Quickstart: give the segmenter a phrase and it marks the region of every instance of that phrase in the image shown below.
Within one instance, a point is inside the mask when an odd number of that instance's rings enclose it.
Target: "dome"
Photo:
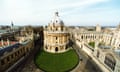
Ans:
[[[64,24],[64,23],[59,17],[58,12],[55,12],[55,16],[54,17],[51,21],[50,24],[52,24],[56,26],[63,26]]]

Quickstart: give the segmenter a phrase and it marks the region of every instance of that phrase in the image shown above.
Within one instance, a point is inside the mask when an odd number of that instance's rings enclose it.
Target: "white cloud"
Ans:
[[[93,13],[85,12],[88,14],[81,13],[81,11],[84,12],[88,10],[86,9],[91,9],[91,7],[97,4],[102,3],[108,2],[110,0],[0,0],[0,3],[2,2],[2,4],[0,4],[0,17],[0,22],[10,22],[10,20],[16,21],[14,22],[17,24],[21,24],[19,23],[24,24],[22,23],[27,24],[37,24],[39,23],[44,24],[48,25],[47,24],[51,19],[53,15],[54,11],[58,10],[60,12],[60,16],[64,18],[62,19],[66,22],[64,23],[71,24],[78,23],[82,22],[83,24],[83,22],[88,23],[87,21],[91,22],[90,21],[90,17],[97,17],[97,14],[105,15],[104,14],[103,12],[102,14],[94,10],[93,9]],[[101,21],[105,21],[104,18],[102,19],[101,20]],[[96,23],[98,20],[99,19],[95,19]],[[109,18],[110,21],[113,18]],[[98,11],[100,11],[99,8]],[[115,15],[114,13],[113,17]],[[106,18],[108,17],[106,16],[105,16]],[[102,8],[101,10],[103,10]],[[102,18],[102,16],[100,17]]]
[[[85,7],[90,5],[102,2],[105,2],[109,0],[82,0],[80,1],[78,0],[78,2],[69,3],[69,1],[67,4],[63,4],[60,6],[57,7],[60,8],[72,8],[75,7],[73,8],[77,7],[81,7],[85,6]]]

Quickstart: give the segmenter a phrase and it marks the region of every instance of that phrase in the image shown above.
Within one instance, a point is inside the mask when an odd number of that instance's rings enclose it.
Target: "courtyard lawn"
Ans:
[[[78,63],[78,57],[76,53],[73,49],[70,50],[64,53],[54,54],[43,51],[40,51],[36,57],[35,58],[35,64],[41,69],[48,72],[63,72],[68,71],[74,68]]]
[[[94,48],[95,46],[95,42],[89,42],[88,44],[92,47]]]

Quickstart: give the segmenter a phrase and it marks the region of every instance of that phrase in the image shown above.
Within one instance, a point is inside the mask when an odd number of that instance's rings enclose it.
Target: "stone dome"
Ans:
[[[58,12],[55,12],[55,16],[54,17],[51,21],[50,24],[53,24],[55,26],[63,26],[64,24],[64,23],[59,17]]]

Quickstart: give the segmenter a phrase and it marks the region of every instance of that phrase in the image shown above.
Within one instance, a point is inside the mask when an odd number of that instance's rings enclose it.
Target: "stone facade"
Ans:
[[[96,30],[97,32],[101,32],[101,26],[98,24],[97,23]]]
[[[109,72],[120,72],[120,41],[119,43],[120,39],[120,28],[113,28],[115,29],[111,28],[112,29],[108,28],[103,30],[98,27],[99,28],[94,31],[86,31],[88,30],[81,32],[83,31],[79,31],[73,32],[73,33],[72,37],[74,38],[76,43],[81,49],[85,51],[85,50],[87,50],[86,52],[90,53],[92,55],[90,56],[94,58],[100,63],[98,64],[102,64]],[[95,46],[94,48],[88,45],[89,42],[95,42]],[[85,46],[87,47],[84,47]]]
[[[64,52],[68,50],[69,38],[69,33],[67,31],[65,25],[64,27],[64,22],[59,18],[58,13],[59,12],[56,12],[54,17],[46,28],[44,28],[44,50],[48,52],[57,53],[59,53]]]
[[[119,72],[120,70],[120,57],[119,56],[114,53],[116,52],[114,52],[110,49],[102,48],[101,50],[101,48],[97,46],[97,47],[94,51],[93,53],[96,58],[97,58],[99,62],[105,66],[110,72]]]
[[[116,29],[109,31],[106,29],[105,31],[101,30],[101,32],[99,31],[78,31],[72,33],[74,34],[71,36],[74,36],[76,40],[79,39],[81,43],[82,41],[88,43],[89,42],[96,41],[96,39],[99,43],[103,43],[103,44],[112,46],[113,49],[120,49],[120,28],[116,28]]]
[[[4,71],[8,72],[10,68],[13,66],[14,66],[20,62],[20,60],[24,59],[24,57],[26,57],[31,51],[32,50],[34,49],[34,45],[33,36],[34,36],[33,31],[27,31],[27,33],[24,29],[24,33],[26,34],[23,34],[23,30],[20,34],[17,35],[19,36],[16,36],[16,40],[18,40],[18,42],[16,42],[16,43],[5,47],[1,49],[0,50],[0,72],[4,72]],[[8,71],[6,71],[7,69]]]

